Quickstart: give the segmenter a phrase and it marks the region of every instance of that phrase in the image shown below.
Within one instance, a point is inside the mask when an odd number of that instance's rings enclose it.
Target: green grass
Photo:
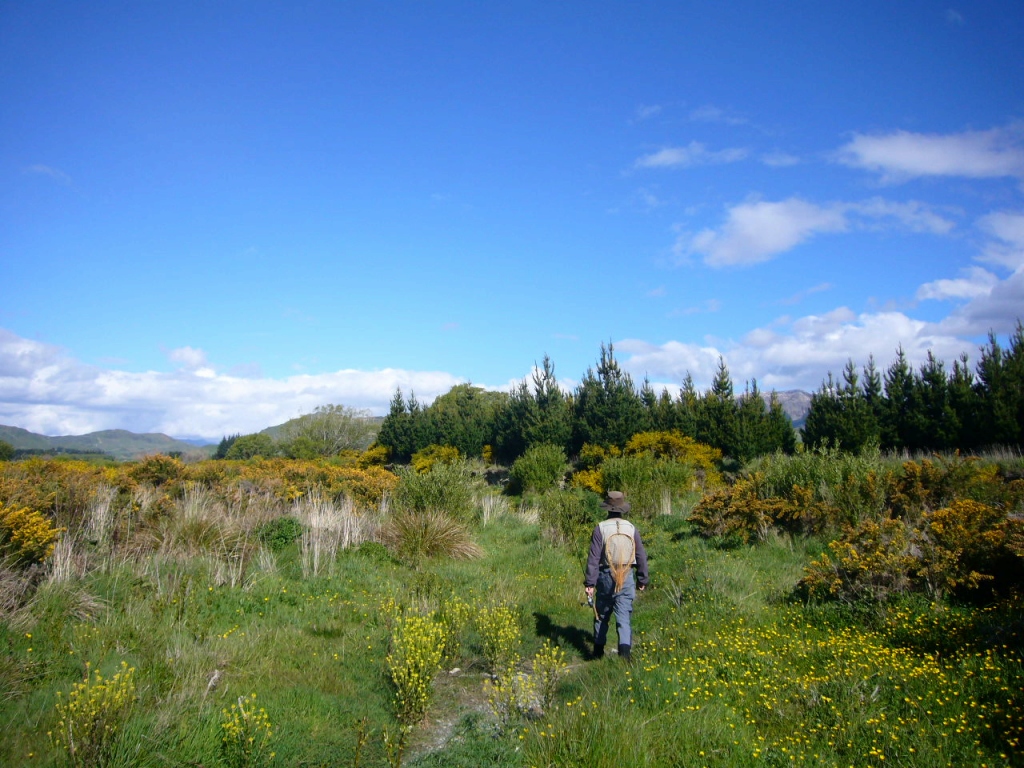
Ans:
[[[582,594],[583,553],[547,544],[536,527],[509,515],[473,531],[485,556],[475,561],[429,561],[414,572],[371,545],[340,554],[333,576],[303,580],[296,543],[280,551],[275,568],[262,573],[254,562],[240,587],[218,586],[205,559],[122,562],[70,584],[41,586],[29,606],[0,623],[0,714],[5,724],[0,765],[61,765],[46,735],[55,722],[55,697],[83,677],[85,661],[110,674],[124,661],[135,668],[140,704],[126,726],[111,766],[217,766],[222,710],[253,692],[273,723],[276,766],[352,766],[363,719],[367,735],[360,765],[387,765],[380,734],[397,728],[385,664],[390,632],[379,605],[389,598],[421,610],[435,609],[453,594],[470,603],[504,602],[517,608],[527,661],[547,638],[565,649],[570,668],[551,711],[501,727],[489,711],[482,690],[484,667],[480,639],[471,628],[463,639],[456,675],[440,672],[427,719],[412,731],[405,766],[524,766],[1005,765],[1019,760],[1024,711],[1019,605],[1004,612],[941,608],[914,602],[868,612],[796,604],[788,597],[805,564],[822,549],[822,542],[779,537],[757,547],[718,549],[692,535],[682,516],[659,517],[642,527],[650,555],[652,586],[636,601],[634,664],[629,668],[614,657],[587,661],[591,614]]]

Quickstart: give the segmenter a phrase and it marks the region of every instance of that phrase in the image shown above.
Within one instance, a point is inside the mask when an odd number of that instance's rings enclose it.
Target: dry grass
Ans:
[[[475,559],[483,556],[483,550],[471,540],[469,529],[441,511],[403,512],[393,515],[381,529],[381,539],[397,558],[416,568],[425,560],[439,557],[463,560]]]
[[[303,533],[300,542],[302,569],[305,578],[325,571],[333,575],[336,555],[340,549],[356,546],[365,541],[372,540],[377,528],[375,520],[367,514],[360,513],[351,499],[344,497],[336,504],[315,490],[295,502],[294,515],[303,525]]]

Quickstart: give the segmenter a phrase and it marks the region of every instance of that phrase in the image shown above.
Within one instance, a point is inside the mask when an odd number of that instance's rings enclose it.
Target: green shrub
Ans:
[[[539,508],[539,519],[544,535],[556,543],[577,547],[584,546],[594,526],[603,516],[599,506],[600,498],[592,492],[578,488],[573,489],[550,491],[537,498],[536,503]]]
[[[513,463],[510,474],[511,482],[510,488],[513,493],[539,493],[559,487],[569,467],[564,450],[560,447],[548,444],[541,444],[529,448],[526,453]]]
[[[453,463],[436,463],[427,473],[420,473],[410,468],[398,468],[399,479],[394,492],[394,506],[401,511],[418,512],[437,511],[457,520],[471,522],[474,516],[474,491],[479,484],[464,460]]]
[[[671,512],[672,502],[689,492],[695,476],[691,467],[671,460],[656,458],[648,452],[635,455],[607,459],[601,466],[603,488],[607,490],[622,490],[632,506],[632,513],[641,517],[650,517],[656,514]]]
[[[303,529],[301,523],[293,517],[287,516],[273,519],[260,525],[256,530],[256,535],[260,542],[274,552],[280,552],[302,535]]]

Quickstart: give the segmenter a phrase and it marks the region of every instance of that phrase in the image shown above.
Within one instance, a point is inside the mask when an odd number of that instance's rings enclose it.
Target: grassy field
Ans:
[[[82,765],[143,766],[275,765],[280,766],[777,766],[988,766],[1021,764],[1024,706],[1020,602],[971,608],[907,598],[869,609],[801,603],[792,596],[806,565],[826,548],[822,539],[775,535],[756,545],[719,549],[696,535],[682,514],[663,515],[643,524],[653,584],[636,602],[634,664],[587,658],[592,617],[582,591],[583,548],[552,544],[531,514],[506,505],[493,508],[471,528],[483,555],[475,560],[425,560],[414,568],[397,562],[382,545],[368,541],[342,550],[311,573],[299,539],[274,551],[265,546],[234,570],[223,557],[164,547],[134,557],[92,555],[89,566],[62,580],[41,576],[30,597],[18,604],[8,571],[0,645],[0,765],[37,766],[69,764],[60,724],[89,705],[107,695],[98,719],[116,730],[106,751]],[[435,673],[425,717],[403,730],[388,661],[403,616],[448,620],[449,655]],[[518,643],[515,680],[540,682],[539,651],[550,643],[564,651],[564,666],[547,707],[536,692],[503,699],[493,686],[493,633],[480,618],[497,605],[512,609]],[[234,753],[224,745],[240,727],[261,749]],[[187,506],[183,501],[164,511],[170,520]],[[451,619],[460,603],[470,607],[462,619]]]

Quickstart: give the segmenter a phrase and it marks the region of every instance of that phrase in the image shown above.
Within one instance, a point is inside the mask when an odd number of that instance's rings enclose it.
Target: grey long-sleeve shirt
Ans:
[[[593,531],[586,569],[584,586],[589,587],[596,586],[599,570],[604,554],[604,538],[599,524]],[[636,577],[638,586],[646,586],[649,580],[647,556],[639,531],[634,525],[635,559]]]

